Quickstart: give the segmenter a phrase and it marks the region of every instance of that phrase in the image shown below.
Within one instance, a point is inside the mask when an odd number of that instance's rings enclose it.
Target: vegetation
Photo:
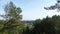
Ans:
[[[22,21],[22,14],[21,16],[22,9],[18,7],[17,7],[12,3],[14,2],[12,2],[8,3],[6,6],[5,4],[4,12],[5,10],[5,15],[1,15],[2,18],[3,16],[4,20],[0,20],[0,34],[60,34],[60,16],[57,16],[55,15],[51,17],[46,16],[48,17],[42,19],[41,21],[41,19],[37,19],[33,21],[34,20],[30,21]]]

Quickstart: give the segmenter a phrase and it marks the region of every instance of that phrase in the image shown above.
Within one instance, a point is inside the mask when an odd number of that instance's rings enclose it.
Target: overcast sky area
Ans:
[[[56,0],[4,0],[0,0],[0,14],[4,14],[4,5],[10,2],[11,1],[18,7],[20,7],[22,9],[22,13],[23,17],[22,16],[23,20],[31,20],[40,19],[38,18],[42,19],[46,17],[47,16],[52,17],[54,15],[60,15],[59,11],[58,13],[57,10],[45,10],[44,7],[48,7],[52,5],[55,5],[56,4]],[[2,19],[1,16],[0,19]]]

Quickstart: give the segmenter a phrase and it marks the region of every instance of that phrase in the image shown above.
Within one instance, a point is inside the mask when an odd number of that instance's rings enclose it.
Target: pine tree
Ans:
[[[22,17],[21,12],[22,12],[21,8],[17,7],[12,3],[14,2],[12,2],[8,3],[6,6],[5,4],[4,12],[5,10],[5,15],[0,15],[6,20],[6,24],[5,22],[3,30],[5,29],[6,31],[6,29],[12,34],[11,31],[15,34],[19,34],[18,33],[19,30],[17,29],[22,29],[18,27],[20,27]]]

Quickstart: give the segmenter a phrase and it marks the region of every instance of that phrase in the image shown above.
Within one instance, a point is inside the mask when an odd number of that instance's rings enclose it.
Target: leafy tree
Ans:
[[[22,34],[31,34],[31,31],[29,27],[27,26],[25,30],[23,30]]]
[[[6,23],[4,24],[4,27],[3,30],[8,30],[12,34],[11,31],[15,31],[14,34],[18,34],[18,32],[21,28],[20,28],[20,25],[21,25],[21,19],[22,19],[21,11],[22,12],[21,8],[17,7],[13,4],[13,2],[11,2],[6,5],[5,5],[5,8],[4,7],[5,15],[1,15],[6,20]],[[16,31],[15,30],[16,30]]]
[[[41,29],[42,31],[41,26],[41,21],[42,20],[39,19],[35,20],[35,23],[33,23],[34,28],[32,29],[31,33],[34,34],[40,34],[41,31],[42,33]]]
[[[39,20],[39,19],[35,21],[34,27],[32,31],[32,34],[55,34],[55,25],[52,19],[52,18],[47,17],[42,20]]]
[[[13,4],[13,2],[8,3],[10,4],[5,5],[4,12],[5,10],[5,15],[0,15],[6,19],[4,20],[9,20],[13,18],[13,19],[17,19],[19,22],[22,18],[22,15],[20,13],[22,12],[21,8],[17,7]]]
[[[44,24],[44,32],[47,34],[55,34],[55,24],[52,19],[53,18],[49,18],[48,15],[46,18],[42,20]]]
[[[53,16],[52,17],[52,18],[55,24],[56,34],[60,34],[60,16],[58,15],[59,16],[55,15]]]

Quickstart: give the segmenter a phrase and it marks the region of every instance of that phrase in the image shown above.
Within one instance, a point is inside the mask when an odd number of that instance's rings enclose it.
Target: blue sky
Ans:
[[[5,13],[3,12],[4,10],[3,9],[5,4],[9,3],[10,1],[14,1],[13,2],[16,6],[21,8],[22,10],[23,20],[31,20],[40,19],[38,18],[42,19],[46,17],[47,16],[52,17],[50,16],[56,15],[60,15],[60,13],[59,13],[55,10],[45,10],[44,7],[48,7],[52,5],[55,5],[56,1],[57,0],[0,0],[0,14],[1,14]],[[1,17],[0,19],[2,19]]]

